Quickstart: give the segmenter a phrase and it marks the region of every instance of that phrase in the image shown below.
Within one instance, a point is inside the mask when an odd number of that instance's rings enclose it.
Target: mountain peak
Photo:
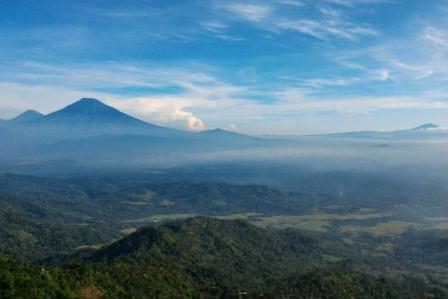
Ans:
[[[83,98],[60,110],[53,112],[38,120],[41,125],[57,127],[60,130],[68,130],[65,134],[70,134],[83,137],[87,136],[104,134],[109,135],[157,135],[166,137],[172,134],[178,134],[178,131],[148,123],[122,112],[115,108],[107,105],[97,99],[89,98]]]
[[[98,105],[107,106],[104,103],[97,99],[93,98],[81,98],[81,99],[73,103],[73,105]]]
[[[115,108],[111,107],[96,99],[92,98],[83,98],[64,108],[63,110],[68,111],[81,113],[85,113],[94,114],[103,111],[114,111],[119,112]]]
[[[14,124],[27,122],[35,120],[43,116],[43,114],[35,110],[28,110],[8,121],[11,123],[16,123]]]
[[[431,123],[426,123],[422,125],[417,127],[413,128],[413,130],[418,131],[434,129],[439,128],[439,126],[435,124]]]
[[[83,98],[75,102],[58,111],[52,113],[47,116],[51,119],[55,118],[59,118],[64,119],[76,117],[76,118],[91,119],[93,118],[97,120],[103,119],[107,119],[111,120],[114,119],[118,120],[118,119],[131,121],[137,121],[136,119],[110,106],[109,106],[98,100],[93,98]]]

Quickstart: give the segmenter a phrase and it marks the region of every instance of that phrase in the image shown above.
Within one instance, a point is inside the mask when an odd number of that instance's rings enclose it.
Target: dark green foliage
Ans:
[[[122,237],[118,230],[113,226],[102,223],[88,223],[82,224],[70,223],[57,219],[40,217],[38,212],[34,209],[32,203],[25,209],[20,207],[21,200],[15,197],[4,196],[0,194],[0,252],[7,253],[28,260],[40,260],[48,257],[52,255],[63,254],[67,254],[74,251],[78,246],[85,245],[92,245],[110,242],[112,239]]]
[[[199,217],[141,228],[125,239],[121,229],[136,228],[147,225],[151,216],[170,214],[198,214],[216,216],[254,212],[266,215],[299,215],[308,213],[317,206],[330,213],[356,213],[358,206],[354,206],[352,200],[361,193],[356,192],[349,196],[313,195],[280,191],[268,187],[253,185],[242,186],[219,183],[194,183],[188,182],[146,183],[144,178],[130,176],[125,179],[69,180],[47,179],[3,174],[0,178],[0,252],[22,260],[45,262],[45,267],[25,263],[2,257],[0,265],[0,298],[75,298],[101,295],[105,298],[229,298],[238,298],[238,292],[244,290],[252,299],[263,293],[265,298],[279,298],[283,295],[293,295],[297,298],[424,298],[446,298],[445,271],[434,273],[433,269],[448,267],[446,235],[441,231],[435,232],[409,230],[392,238],[386,236],[378,237],[363,233],[355,237],[338,231],[338,225],[373,225],[386,219],[348,220],[333,222],[327,233],[299,232],[295,230],[264,230],[242,221],[229,221]],[[386,201],[396,193],[384,189],[378,181],[378,189],[387,195],[369,195],[372,203],[378,198]],[[379,253],[374,249],[384,244],[394,245],[390,251]],[[94,245],[111,244],[96,251]],[[351,238],[352,245],[345,244],[345,238]],[[354,268],[349,261],[356,260],[358,264]],[[69,260],[63,254],[70,254]],[[251,216],[252,221],[259,216]]]
[[[268,287],[263,283],[269,278],[282,276],[293,270],[309,268],[320,262],[317,245],[314,240],[302,236],[298,233],[276,232],[263,230],[243,221],[230,221],[199,217],[173,222],[156,227],[145,228],[117,242],[94,253],[90,259],[94,261],[104,261],[111,262],[124,261],[136,264],[144,263],[152,267],[160,265],[168,265],[194,278],[199,287],[208,285],[213,282],[217,284],[210,286],[218,289],[234,288],[249,289],[256,287],[262,289]]]
[[[431,286],[423,280],[412,277],[407,277],[399,279],[387,279],[383,277],[375,277],[359,272],[348,269],[340,269],[317,270],[304,275],[296,275],[281,283],[281,287],[278,290],[278,294],[282,294],[288,298],[307,299],[311,298],[334,299],[355,299],[359,298],[368,299],[398,299],[405,298],[409,299],[430,298],[447,298],[448,296],[446,289]]]
[[[109,243],[123,236],[121,229],[146,225],[148,221],[139,221],[153,215],[176,213],[215,215],[226,215],[234,213],[257,212],[269,214],[294,211],[299,212],[301,206],[286,193],[262,186],[238,186],[214,183],[195,184],[186,182],[132,185],[115,183],[76,183],[63,180],[11,175],[1,175],[0,180],[0,251],[26,260],[40,260],[54,255],[71,253],[81,246],[90,246]],[[299,195],[305,202],[308,198],[304,195]]]
[[[144,228],[122,240],[93,253],[86,261],[74,260],[67,262],[65,266],[37,267],[0,256],[0,298],[188,298],[237,298],[240,291],[253,298],[281,298],[288,295],[292,298],[428,298],[446,298],[446,289],[434,287],[422,280],[414,278],[398,279],[374,277],[343,266],[331,270],[307,269],[310,264],[320,264],[313,252],[320,251],[315,242],[293,231],[273,232],[257,228],[243,221],[228,221],[198,217],[172,222],[161,226]]]

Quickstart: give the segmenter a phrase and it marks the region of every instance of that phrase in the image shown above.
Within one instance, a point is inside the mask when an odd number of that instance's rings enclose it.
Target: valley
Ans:
[[[444,162],[438,158],[444,154],[444,148],[435,149],[436,144],[445,144],[445,134],[428,126],[386,134],[354,133],[279,139],[255,137],[219,130],[197,133],[185,132],[156,126],[133,118],[96,100],[84,99],[49,115],[29,112],[2,124],[3,138],[15,136],[14,142],[0,144],[10,155],[3,155],[0,176],[0,274],[1,298],[245,298],[448,298],[448,226]],[[414,161],[410,157],[430,149],[434,156]],[[418,143],[422,136],[438,142]],[[325,149],[329,146],[338,150],[337,154]],[[194,155],[201,158],[182,159]],[[380,146],[387,140],[389,147]]]
[[[237,288],[253,294],[261,293],[276,298],[273,292],[294,292],[293,282],[324,277],[334,275],[339,291],[342,278],[369,280],[375,291],[392,286],[374,286],[377,280],[387,276],[387,283],[397,284],[408,275],[419,281],[419,290],[425,290],[439,298],[445,298],[443,291],[448,280],[448,267],[446,218],[436,214],[416,214],[412,211],[418,204],[418,195],[410,202],[388,205],[389,193],[376,193],[374,207],[367,201],[355,201],[364,192],[349,180],[352,194],[341,199],[340,192],[332,193],[333,186],[324,192],[306,193],[302,191],[280,190],[268,186],[254,185],[235,185],[227,183],[175,181],[164,183],[154,182],[139,173],[125,181],[107,176],[80,180],[76,178],[47,178],[7,174],[0,176],[1,232],[0,252],[26,262],[20,266],[34,268],[33,264],[45,265],[51,275],[63,274],[58,280],[70,289],[61,290],[58,285],[48,286],[47,292],[70,292],[59,296],[77,297],[88,285],[109,298],[125,296],[117,288],[125,288],[127,296],[139,298],[156,290],[168,276],[173,284],[161,298],[198,296],[213,292],[218,296],[237,297]],[[245,253],[238,253],[235,248],[224,255],[231,259],[225,271],[207,267],[216,264],[213,259],[223,259],[215,255],[222,249],[209,247],[219,241],[204,240],[204,229],[218,230],[210,235],[226,239],[220,225],[247,227],[251,232],[232,240],[227,246],[256,246]],[[161,248],[149,253],[144,245],[124,245],[146,231],[170,228],[173,225],[194,226],[188,236],[169,237]],[[152,271],[170,265],[167,269],[149,281],[138,279],[139,283],[149,284],[150,289],[139,287],[135,294],[116,279],[117,275],[129,275],[119,271],[136,271],[145,277],[154,275]],[[300,242],[287,245],[279,245],[278,241],[250,241],[261,233],[284,238],[282,242]],[[434,198],[424,194],[428,211],[440,209],[441,202],[433,189]],[[252,268],[246,258],[259,252],[275,255],[253,263],[261,268]],[[74,284],[72,276],[85,275],[83,271],[93,271],[92,281]],[[185,253],[186,268],[172,268],[174,264],[168,260],[180,258],[181,252]],[[275,253],[282,248],[286,249],[291,246],[301,246],[288,253]],[[137,270],[132,263],[144,261],[149,264]],[[395,182],[390,181],[381,188],[390,192]],[[271,280],[275,280],[277,291],[264,285]],[[209,259],[195,250],[209,250]],[[273,242],[277,245],[269,249],[259,248]],[[206,260],[202,261],[191,259],[197,254]],[[3,263],[19,263],[13,260],[4,258]],[[126,256],[117,259],[108,252]],[[202,280],[200,273],[207,273],[207,281]],[[187,246],[180,251],[172,251],[178,246]],[[246,267],[251,274],[243,272],[239,267]],[[107,285],[101,275],[109,275]],[[243,283],[249,276],[253,278],[249,284]],[[299,288],[315,288],[305,283]],[[222,280],[227,275],[234,278],[230,280]],[[97,263],[107,260],[107,266]],[[272,260],[278,260],[279,264],[271,264]],[[150,237],[155,242],[161,238]],[[274,269],[282,270],[275,275]],[[240,264],[234,264],[244,257]]]

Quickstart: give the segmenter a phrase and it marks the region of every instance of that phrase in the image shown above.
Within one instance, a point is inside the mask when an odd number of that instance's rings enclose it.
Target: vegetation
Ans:
[[[448,294],[445,287],[414,277],[399,279],[373,276],[361,273],[352,266],[341,264],[328,270],[320,270],[324,264],[320,259],[321,247],[313,240],[291,230],[277,232],[260,229],[244,221],[236,220],[224,220],[196,217],[185,220],[172,222],[160,226],[144,228],[117,242],[90,253],[84,253],[84,257],[73,257],[60,266],[38,267],[4,257],[0,257],[0,284],[2,292],[0,298],[237,298],[241,294],[254,298],[280,298],[285,295],[294,298],[445,298]]]
[[[289,298],[447,298],[448,274],[448,243],[443,225],[448,220],[435,212],[440,202],[433,197],[433,205],[426,205],[426,214],[416,216],[408,212],[408,205],[417,205],[418,201],[411,199],[395,207],[388,203],[381,207],[379,203],[388,201],[393,191],[378,194],[375,206],[355,203],[352,198],[356,192],[342,199],[331,193],[286,192],[263,186],[216,183],[172,182],[145,182],[145,178],[130,176],[123,179],[97,178],[89,180],[67,179],[48,179],[4,174],[0,179],[0,252],[6,255],[0,258],[0,298],[236,298],[240,297]]]

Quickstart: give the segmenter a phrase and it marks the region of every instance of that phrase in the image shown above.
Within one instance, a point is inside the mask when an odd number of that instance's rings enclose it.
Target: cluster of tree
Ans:
[[[226,221],[200,217],[142,228],[125,238],[122,229],[146,225],[146,221],[138,221],[152,215],[171,214],[200,214],[213,216],[252,212],[268,215],[299,215],[317,206],[324,207],[333,204],[334,197],[327,194],[311,195],[307,193],[285,192],[258,185],[233,185],[222,183],[193,183],[189,182],[145,183],[145,177],[131,176],[123,180],[115,178],[58,180],[2,174],[0,178],[0,252],[13,258],[2,258],[0,268],[0,298],[113,298],[177,298],[208,296],[234,297],[247,294],[251,296],[305,298],[422,298],[429,297],[444,298],[445,292],[443,267],[448,268],[447,238],[442,232],[410,231],[395,237],[378,237],[361,232],[349,246],[346,239],[352,236],[338,232],[338,224],[358,225],[355,220],[345,220],[332,226],[328,234],[308,233],[293,230],[264,230],[242,221]],[[331,208],[330,213],[346,213],[357,208],[349,204]],[[390,277],[400,272],[419,274],[423,279]],[[375,249],[389,242],[394,242],[388,250],[379,255]],[[346,259],[359,261],[357,267],[345,266]],[[20,262],[24,260],[48,265],[44,267]],[[435,276],[428,269],[436,265],[440,273]],[[350,196],[334,201],[340,203],[350,200]],[[388,199],[396,191],[386,191]],[[379,219],[366,219],[372,225]],[[98,250],[96,245],[111,244]]]
[[[81,246],[94,246],[100,244],[106,244],[123,236],[122,229],[144,225],[144,221],[134,221],[154,215],[179,214],[226,215],[234,213],[256,212],[269,214],[274,213],[299,212],[301,205],[295,203],[290,194],[262,186],[239,186],[215,183],[190,183],[184,182],[143,184],[109,183],[84,182],[11,175],[0,175],[0,251],[18,258],[36,261],[59,254],[71,253]],[[300,195],[304,202],[309,202],[305,195]]]
[[[328,269],[323,268],[324,264],[317,253],[321,250],[316,242],[296,232],[286,231],[278,233],[260,229],[242,221],[233,221],[197,217],[186,220],[171,222],[161,226],[144,228],[125,238],[99,250],[84,253],[85,257],[73,256],[62,264],[43,267],[20,262],[4,257],[0,257],[0,298],[242,298],[407,298],[448,298],[447,288],[413,277],[408,277],[401,279],[369,276],[351,267],[342,265]]]

